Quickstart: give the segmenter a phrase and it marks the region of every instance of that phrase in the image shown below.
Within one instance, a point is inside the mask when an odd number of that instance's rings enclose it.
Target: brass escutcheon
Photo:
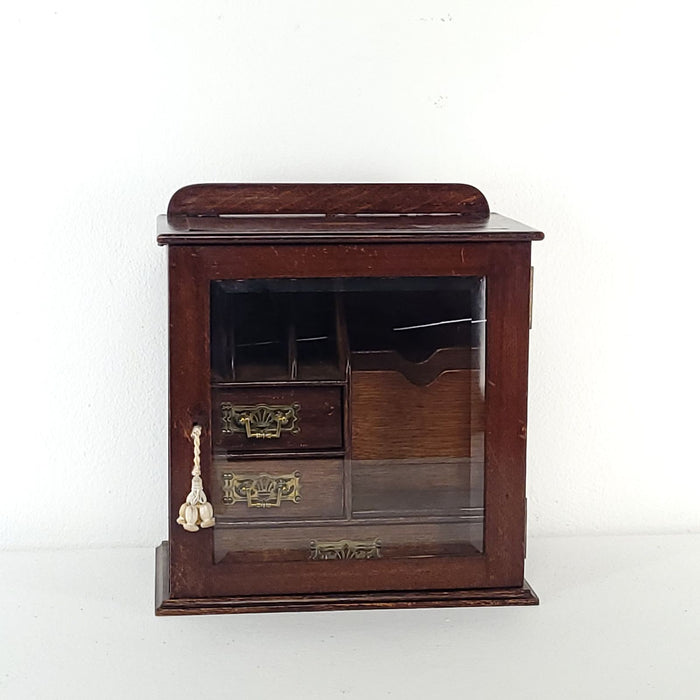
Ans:
[[[372,540],[362,541],[344,540],[323,542],[321,541],[310,541],[310,559],[315,560],[356,559],[374,559],[381,558],[381,540],[377,538]]]

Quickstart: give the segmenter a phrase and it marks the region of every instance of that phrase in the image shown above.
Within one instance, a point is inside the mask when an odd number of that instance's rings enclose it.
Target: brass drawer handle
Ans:
[[[343,540],[322,542],[323,541],[310,541],[310,559],[315,560],[354,559],[377,559],[382,557],[381,550],[381,540],[377,538],[364,541]]]
[[[223,503],[228,505],[243,502],[249,507],[258,508],[266,508],[279,507],[282,501],[297,503],[301,500],[300,487],[301,473],[297,471],[292,474],[275,476],[265,473],[250,475],[238,474],[231,472],[222,473]]]
[[[237,406],[227,402],[222,402],[221,407],[222,433],[226,434],[237,433],[245,433],[248,438],[268,439],[273,438],[279,438],[284,431],[293,434],[299,433],[300,429],[298,425],[300,405],[296,403],[289,405],[274,405],[260,404],[248,406]]]

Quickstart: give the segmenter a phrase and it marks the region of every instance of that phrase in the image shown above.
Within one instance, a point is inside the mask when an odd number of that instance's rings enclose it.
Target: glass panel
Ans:
[[[212,283],[211,353],[215,483],[210,488],[218,522],[215,528],[216,557],[244,561],[272,561],[472,555],[483,551],[484,477],[485,277],[461,278],[388,278],[219,281]]]

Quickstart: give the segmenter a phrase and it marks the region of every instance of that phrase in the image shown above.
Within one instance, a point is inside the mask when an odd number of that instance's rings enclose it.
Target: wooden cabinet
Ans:
[[[168,245],[170,304],[170,538],[157,549],[156,613],[165,614],[415,606],[534,604],[538,601],[524,579],[525,523],[525,457],[531,241],[543,238],[540,232],[491,212],[482,193],[468,185],[195,185],[176,192],[159,223],[159,243]]]

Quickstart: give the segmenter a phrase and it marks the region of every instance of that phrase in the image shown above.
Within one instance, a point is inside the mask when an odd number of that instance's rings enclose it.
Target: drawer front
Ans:
[[[319,459],[282,459],[234,460],[214,459],[215,486],[213,492],[213,501],[218,524],[222,524],[228,521],[266,521],[341,517],[343,513],[343,461]]]
[[[449,522],[399,525],[379,523],[372,525],[305,526],[254,528],[216,525],[215,534],[215,556],[218,561],[226,557],[228,561],[247,562],[297,561],[317,562],[321,565],[332,560],[359,559],[367,560],[435,556],[476,556],[482,548],[482,528],[480,523],[464,522]]]
[[[419,516],[423,515],[466,516],[483,514],[483,460],[464,458],[452,459],[442,458],[418,460],[357,460],[352,463],[353,517]]]
[[[340,387],[282,387],[227,389],[215,390],[212,397],[213,425],[215,430],[214,445],[216,452],[252,452],[341,449],[343,443],[342,396]]]

